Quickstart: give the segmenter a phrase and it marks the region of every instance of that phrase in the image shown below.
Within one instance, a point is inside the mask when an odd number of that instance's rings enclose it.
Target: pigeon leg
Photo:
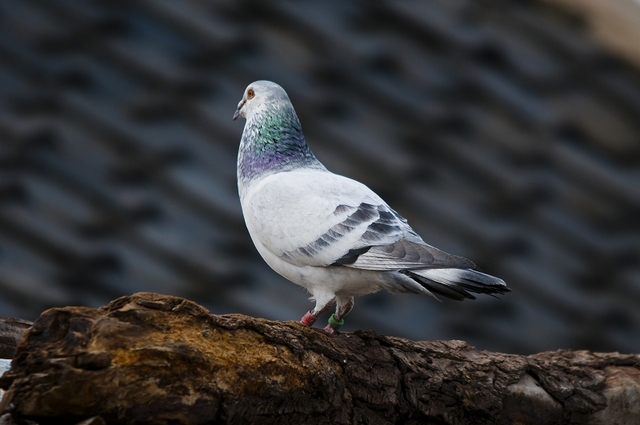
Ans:
[[[330,308],[335,301],[335,297],[328,295],[329,296],[322,297],[316,296],[316,304],[313,310],[306,313],[301,320],[302,323],[311,328],[317,320],[318,316]]]
[[[336,311],[329,319],[329,323],[326,327],[322,329],[322,332],[328,334],[333,334],[337,333],[339,328],[344,324],[344,318],[352,309],[354,305],[354,297],[336,297],[337,304]]]

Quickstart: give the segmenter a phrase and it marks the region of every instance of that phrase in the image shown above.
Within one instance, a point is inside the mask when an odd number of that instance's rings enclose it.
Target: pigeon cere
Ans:
[[[309,291],[316,306],[304,315],[301,322],[311,327],[322,313],[336,303],[336,309],[320,332],[333,334],[343,325],[345,317],[354,306],[354,297],[373,293],[385,289],[392,293],[408,293],[438,295],[456,300],[475,299],[473,293],[493,295],[511,291],[502,279],[480,272],[472,261],[462,257],[449,254],[429,245],[411,228],[406,220],[386,204],[384,200],[362,183],[331,172],[315,157],[306,143],[299,120],[285,90],[277,84],[269,81],[255,81],[247,87],[233,117],[246,119],[238,153],[237,168],[239,194],[245,222],[255,247],[269,266],[285,278]]]

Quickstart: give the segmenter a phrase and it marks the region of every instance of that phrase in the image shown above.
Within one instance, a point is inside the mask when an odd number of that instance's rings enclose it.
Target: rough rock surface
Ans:
[[[476,349],[460,341],[415,342],[364,331],[328,337],[294,322],[275,322],[238,315],[215,316],[195,303],[179,298],[146,293],[120,298],[99,309],[80,307],[57,308],[45,311],[26,334],[18,349],[11,368],[0,380],[0,387],[8,389],[0,405],[0,415],[8,421],[28,419],[40,424],[55,419],[57,423],[77,423],[83,419],[109,423],[201,424],[208,423],[385,424],[389,423],[484,424],[639,423],[640,386],[640,356],[572,351],[547,352],[529,356],[490,353]]]
[[[24,333],[32,324],[32,322],[19,319],[0,317],[0,359],[12,359],[17,346],[21,340]]]

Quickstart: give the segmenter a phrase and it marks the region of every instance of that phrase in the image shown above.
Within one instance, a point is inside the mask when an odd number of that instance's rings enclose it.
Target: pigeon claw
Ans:
[[[334,335],[339,333],[338,331],[329,325],[328,325],[324,328],[318,328],[312,327],[311,329],[319,333],[321,333],[327,335]]]
[[[328,325],[324,328],[311,328],[314,330],[321,333],[329,335],[339,334],[339,328],[344,324],[344,320],[342,319],[339,321],[335,320],[335,316],[336,315],[332,314],[328,321]],[[303,320],[304,323],[304,317]]]

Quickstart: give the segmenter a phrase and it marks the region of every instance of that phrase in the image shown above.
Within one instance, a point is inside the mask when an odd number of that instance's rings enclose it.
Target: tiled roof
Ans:
[[[141,290],[188,297],[219,313],[237,312],[282,320],[299,319],[310,306],[306,292],[275,274],[258,257],[244,228],[236,192],[235,158],[243,123],[230,121],[245,86],[255,79],[270,79],[284,86],[292,98],[312,150],[331,170],[361,180],[385,198],[430,244],[474,260],[484,271],[503,277],[514,291],[501,299],[438,303],[425,297],[378,294],[357,299],[345,330],[368,329],[418,339],[463,339],[482,348],[516,352],[571,348],[640,352],[640,73],[593,42],[579,21],[552,7],[536,1],[299,1],[101,0],[3,0],[0,9],[0,315],[34,319],[45,308],[69,304],[102,305],[116,297]]]

